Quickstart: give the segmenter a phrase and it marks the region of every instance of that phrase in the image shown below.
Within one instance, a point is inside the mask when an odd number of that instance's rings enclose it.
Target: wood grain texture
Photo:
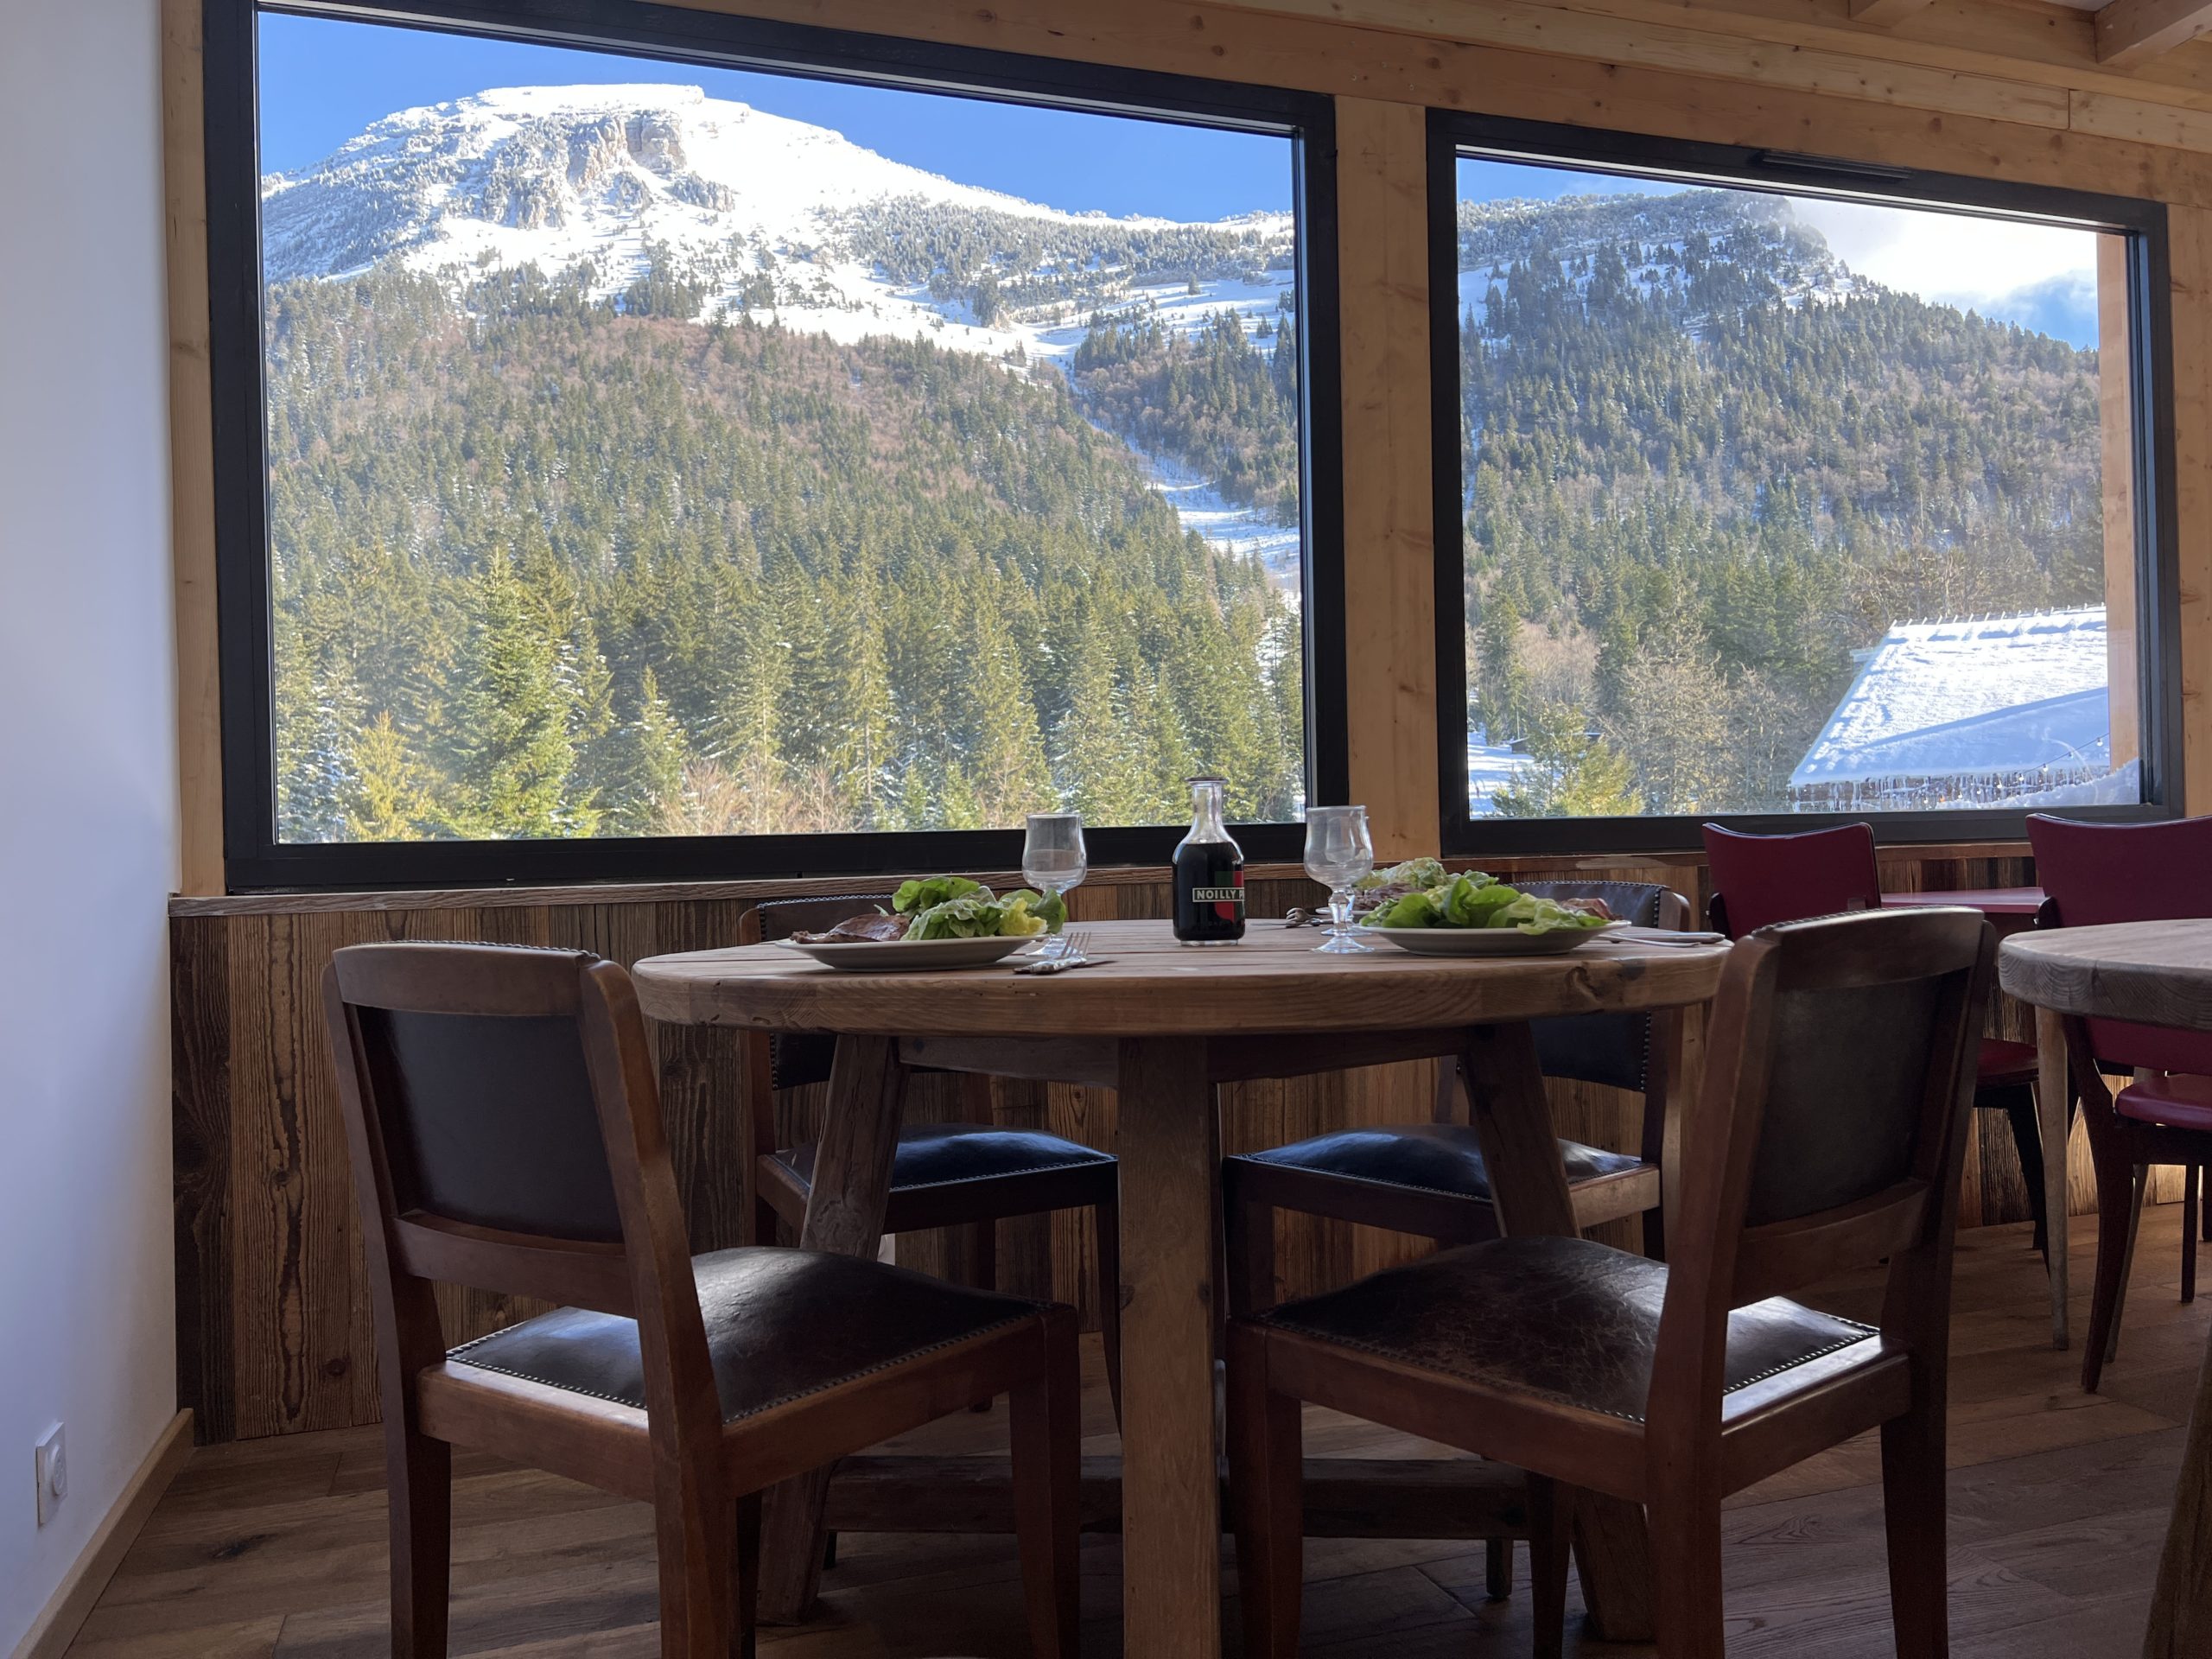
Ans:
[[[1850,15],[1853,22],[1880,27],[1888,27],[1900,22],[1919,11],[1928,3],[1928,0],[1850,0]]]
[[[210,365],[210,321],[200,0],[161,0],[161,70],[168,308],[172,566],[177,698],[180,885],[186,893],[213,894],[224,890],[222,802]]]
[[[1868,66],[1909,65],[2046,86],[2096,89],[2204,108],[2212,87],[2212,55],[2198,50],[2180,53],[2131,73],[2103,69],[2094,60],[2093,14],[2068,5],[2027,0],[1994,6],[1984,0],[1927,0],[1886,25],[1853,15],[1851,0],[1562,0],[1553,10],[1593,28],[1592,46],[1610,38],[1616,60],[1632,60],[1643,27],[1682,26],[1727,40],[1784,50],[1817,50]],[[1480,38],[1486,24],[1475,10],[1451,0],[1215,0],[1230,7],[1332,19],[1363,27],[1449,39]]]
[[[2018,936],[2005,942],[2000,960],[2000,980],[2006,992],[2037,1007],[2078,1016],[2101,1017],[2190,1030],[2212,1031],[2212,920],[2172,920],[2060,929]]]
[[[2212,1649],[2212,1352],[2209,1352],[2199,1384],[2152,1599],[2152,1611],[2142,1649],[2144,1659],[2188,1659]]]
[[[2212,213],[2195,207],[2175,207],[2169,213],[2172,302],[2174,451],[2177,530],[2183,777],[2186,810],[2193,815],[2212,813],[2212,726],[2208,726],[2204,678],[2212,662]]]
[[[1219,1654],[1220,1534],[1211,1357],[1217,1313],[1214,1282],[1219,1137],[1201,1039],[1164,1038],[1132,1040],[1122,1046],[1120,1111],[1132,1129],[1120,1148],[1123,1188],[1122,1299],[1125,1576],[1135,1593],[1124,1598],[1125,1638],[1129,1651],[1173,1659],[1212,1659]]]
[[[1337,126],[1344,536],[1344,617],[1351,798],[1369,804],[1378,857],[1387,860],[1427,851],[1441,813],[1437,772],[1437,712],[1428,353],[1429,318],[1425,113],[1413,106],[1348,97],[1338,99]]]
[[[838,1033],[1058,1037],[1068,1032],[1133,1037],[1415,1030],[1621,1009],[1673,1007],[1702,1000],[1717,983],[1726,947],[1662,947],[1624,942],[1559,956],[1490,959],[1424,957],[1388,948],[1356,957],[1319,957],[1309,933],[1255,924],[1239,949],[1196,952],[1179,948],[1164,922],[1118,921],[1087,927],[1098,966],[1078,974],[1033,978],[1003,970],[867,974],[826,969],[776,944],[649,959],[636,965],[640,1001],[652,1018],[671,1022]]]
[[[2129,68],[2172,50],[2212,29],[2212,6],[2204,0],[2111,0],[2095,13],[2094,27],[2097,59],[2107,68]]]

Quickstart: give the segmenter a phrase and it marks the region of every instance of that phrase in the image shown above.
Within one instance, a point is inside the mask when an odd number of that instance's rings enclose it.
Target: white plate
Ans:
[[[1360,926],[1355,931],[1359,936],[1376,936],[1415,954],[1457,957],[1504,957],[1551,955],[1572,950],[1610,931],[1613,924],[1604,927],[1529,935],[1516,928],[1389,928]]]
[[[843,970],[868,972],[923,971],[979,967],[998,962],[1031,941],[1031,936],[998,936],[931,940],[874,940],[817,944],[787,938],[775,942],[784,948],[803,953],[827,966]]]

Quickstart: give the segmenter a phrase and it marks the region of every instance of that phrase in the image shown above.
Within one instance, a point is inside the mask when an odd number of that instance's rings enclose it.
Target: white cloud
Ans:
[[[1799,218],[1821,231],[1835,253],[1856,273],[1934,302],[1973,308],[1985,315],[2070,335],[2076,331],[2055,327],[2054,307],[2075,315],[2094,330],[2096,286],[2096,232],[1857,202],[1800,198],[1791,205]]]

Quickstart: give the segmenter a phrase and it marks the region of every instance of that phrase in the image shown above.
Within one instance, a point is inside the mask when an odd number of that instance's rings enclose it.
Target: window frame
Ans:
[[[389,24],[690,63],[1276,134],[1291,142],[1302,384],[1300,486],[1306,797],[1318,803],[1346,799],[1349,783],[1342,608],[1344,575],[1334,103],[1327,96],[750,19],[705,10],[618,0],[206,0],[204,43],[218,638],[226,884],[231,893],[716,880],[1019,867],[1020,829],[770,836],[297,843],[279,841],[276,820],[270,543],[259,205],[257,23],[261,13]],[[1182,831],[1178,826],[1102,826],[1088,832],[1095,866],[1165,863]],[[1302,830],[1294,823],[1236,826],[1249,856],[1297,858]]]
[[[2181,682],[2167,211],[2164,202],[1747,147],[1727,146],[1432,109],[1427,124],[1439,766],[1445,855],[1517,853],[1651,853],[1696,849],[1707,822],[1753,833],[1791,833],[1866,821],[1885,845],[2024,841],[2028,810],[2005,809],[1853,813],[1731,813],[1529,819],[1472,817],[1467,772],[1469,730],[1465,623],[1457,165],[1464,154],[1533,164],[1667,175],[1831,199],[1842,195],[2017,219],[2054,219],[2126,238],[2133,453],[2131,498],[2135,521],[2138,698],[2145,801],[2134,805],[2063,808],[2066,817],[2111,822],[2143,822],[2178,817],[2183,798]]]

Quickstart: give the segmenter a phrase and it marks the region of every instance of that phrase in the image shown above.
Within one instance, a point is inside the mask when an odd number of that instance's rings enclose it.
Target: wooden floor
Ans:
[[[2131,1659],[2136,1654],[2212,1301],[2178,1305],[2178,1205],[2145,1211],[2125,1340],[2100,1396],[2082,1395],[2075,1381],[2078,1357],[2050,1349],[2044,1278],[2020,1227],[1978,1230],[1961,1236],[1951,1411],[1951,1618],[1956,1659]],[[387,1653],[380,1446],[374,1430],[349,1430],[203,1449],[167,1495],[70,1650],[76,1659],[383,1659]],[[551,1478],[472,1459],[457,1469],[453,1652],[515,1659],[646,1659],[658,1654],[651,1534],[645,1510]],[[1727,1519],[1731,1654],[1836,1659],[1891,1655],[1875,1447],[1852,1444],[1740,1496]],[[1024,1652],[1010,1540],[848,1535],[825,1585],[826,1612],[809,1627],[763,1632],[762,1652],[779,1659],[990,1659]],[[1511,1600],[1485,1602],[1480,1545],[1338,1541],[1308,1546],[1307,1651],[1343,1659],[1460,1659],[1529,1651],[1524,1562]],[[1119,1652],[1119,1543],[1103,1536],[1084,1543],[1085,1655]],[[1427,1454],[1431,1449],[1339,1419],[1314,1421],[1308,1454]],[[946,1452],[976,1450],[1003,1432],[1003,1410],[938,1425],[927,1443]],[[1093,1351],[1085,1395],[1090,1452],[1114,1446]],[[1815,1299],[1845,1313],[1871,1313],[1867,1281]],[[2094,1222],[2080,1218],[2073,1237],[2084,1288],[2094,1249]],[[1577,1651],[1591,1656],[1649,1652],[1584,1640]]]

